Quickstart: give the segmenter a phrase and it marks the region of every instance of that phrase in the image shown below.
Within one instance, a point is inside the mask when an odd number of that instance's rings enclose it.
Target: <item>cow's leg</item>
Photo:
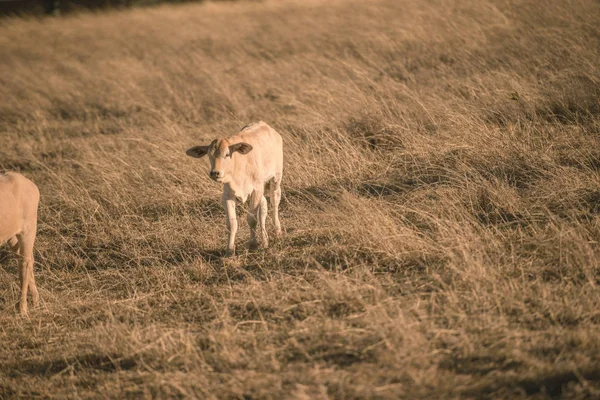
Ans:
[[[18,258],[19,268],[19,277],[21,285],[22,287],[23,283],[23,277],[21,273],[22,265],[21,266],[22,260],[20,256],[20,243],[17,237],[18,236],[13,236],[10,240],[9,238],[8,244],[11,250],[16,254]],[[23,303],[24,305],[22,298],[19,303],[21,306],[21,311],[23,314],[22,307]],[[26,311],[26,306],[25,308],[25,313]],[[23,289],[22,292],[23,294]]]
[[[275,178],[273,184],[274,188],[270,197],[273,216],[273,219],[275,226],[277,238],[282,236],[282,231],[280,222],[279,217],[279,205],[281,198],[282,193],[280,184],[281,182],[281,178]]]
[[[27,301],[27,293],[29,287],[32,294],[34,306],[37,305],[39,296],[36,285],[35,285],[33,268],[34,264],[33,249],[35,238],[35,229],[23,234],[18,237],[19,265],[19,275],[21,286],[21,292],[20,311],[23,316],[28,313]]]
[[[226,256],[231,256],[235,254],[235,238],[238,228],[238,224],[236,216],[235,203],[235,197],[229,195],[229,191],[224,191],[222,198],[223,205],[225,209],[226,214],[228,237],[228,243],[226,252]]]
[[[257,246],[256,231],[257,226],[259,217],[262,198],[264,199],[263,192],[255,189],[250,198],[250,202],[247,217],[247,221],[250,228],[250,235],[249,248],[254,250]]]

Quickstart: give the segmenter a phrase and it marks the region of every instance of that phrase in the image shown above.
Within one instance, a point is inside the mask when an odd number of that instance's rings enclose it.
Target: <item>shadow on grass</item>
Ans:
[[[387,180],[358,182],[346,181],[331,181],[321,187],[317,186],[313,186],[302,188],[286,188],[284,199],[297,199],[307,201],[334,202],[339,201],[340,197],[344,190],[348,191],[362,197],[375,197],[373,198],[398,196],[419,188],[425,186],[429,186],[449,183],[451,181],[449,177],[445,175],[442,170],[433,170],[429,171],[423,171],[413,176],[408,176],[392,178]]]
[[[130,370],[137,367],[137,361],[129,357],[121,357],[115,354],[111,355],[88,354],[84,354],[79,356],[69,358],[61,359],[39,361],[33,360],[20,360],[16,362],[4,364],[0,365],[0,372],[3,371],[10,376],[26,375],[45,376],[52,376],[67,371],[76,371],[91,370],[109,372],[114,372],[122,370]]]
[[[476,398],[495,398],[495,393],[508,390],[521,391],[530,396],[538,394],[544,394],[551,398],[561,398],[565,390],[569,384],[573,383],[577,384],[583,381],[591,381],[600,382],[600,368],[591,368],[577,372],[570,371],[564,372],[559,372],[542,376],[509,380],[508,379],[502,380],[500,379],[495,382],[476,386],[461,392],[461,394],[468,397],[472,396]]]

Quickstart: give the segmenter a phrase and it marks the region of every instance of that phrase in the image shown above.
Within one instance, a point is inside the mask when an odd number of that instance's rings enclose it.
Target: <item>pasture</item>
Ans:
[[[263,2],[201,3],[43,18],[0,19],[0,169],[17,170],[35,182],[41,193],[34,268],[41,303],[22,318],[14,307],[19,298],[17,261],[4,246],[0,251],[0,398],[189,398],[263,399],[598,398],[600,392],[600,4],[595,0],[537,1],[268,0]],[[186,149],[234,134],[249,121],[265,121],[283,136],[284,162],[280,216],[285,235],[276,241],[271,216],[267,220],[270,248],[248,251],[249,229],[240,205],[236,257],[224,259],[227,234],[220,185],[208,178],[208,162],[185,156]]]

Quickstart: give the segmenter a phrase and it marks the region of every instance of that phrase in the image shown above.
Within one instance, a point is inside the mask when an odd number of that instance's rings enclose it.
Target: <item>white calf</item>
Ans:
[[[35,282],[33,268],[34,263],[33,248],[36,235],[37,221],[37,212],[39,200],[39,191],[35,184],[23,176],[12,172],[4,173],[0,172],[0,245],[7,243],[19,257],[19,276],[21,285],[20,314],[27,314],[27,289],[30,288],[34,305],[36,305],[39,297]]]
[[[281,236],[281,227],[279,219],[278,210],[281,197],[281,189],[280,185],[283,171],[283,155],[282,138],[276,131],[265,123],[261,121],[244,127],[237,135],[229,138],[216,139],[209,145],[193,147],[187,150],[186,154],[195,158],[200,158],[208,154],[211,166],[209,176],[214,180],[224,184],[222,199],[226,212],[229,237],[226,256],[232,255],[235,251],[235,238],[238,227],[235,208],[235,202],[236,198],[244,202],[250,197],[250,206],[248,212],[247,221],[251,229],[250,248],[257,247],[256,234],[257,221],[260,223],[260,230],[263,247],[268,247],[268,238],[266,230],[267,202],[264,194],[269,195],[273,212],[273,218],[276,230],[277,236]]]

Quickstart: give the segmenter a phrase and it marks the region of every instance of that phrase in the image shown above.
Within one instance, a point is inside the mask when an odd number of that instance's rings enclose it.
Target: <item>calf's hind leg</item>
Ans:
[[[281,182],[281,178],[278,180],[276,179],[270,184],[273,185],[273,189],[272,193],[270,197],[273,216],[273,219],[275,226],[277,238],[282,236],[282,231],[280,222],[279,217],[279,205],[281,198],[282,193],[280,184]]]
[[[19,253],[19,244],[18,240],[16,236],[15,236],[10,239],[9,238],[8,244],[14,253],[18,255]]]
[[[267,206],[267,201],[262,192],[257,191],[255,190],[252,195],[250,201],[250,205],[247,216],[247,221],[250,228],[250,237],[249,248],[253,249],[257,248],[256,229],[258,224],[260,230],[261,240],[263,247],[268,247],[268,238],[265,225],[266,224]]]
[[[261,200],[259,208],[259,227],[261,231],[261,239],[263,247],[268,248],[268,235],[266,229],[266,221],[268,210],[267,199],[266,201],[265,195],[261,196]]]

